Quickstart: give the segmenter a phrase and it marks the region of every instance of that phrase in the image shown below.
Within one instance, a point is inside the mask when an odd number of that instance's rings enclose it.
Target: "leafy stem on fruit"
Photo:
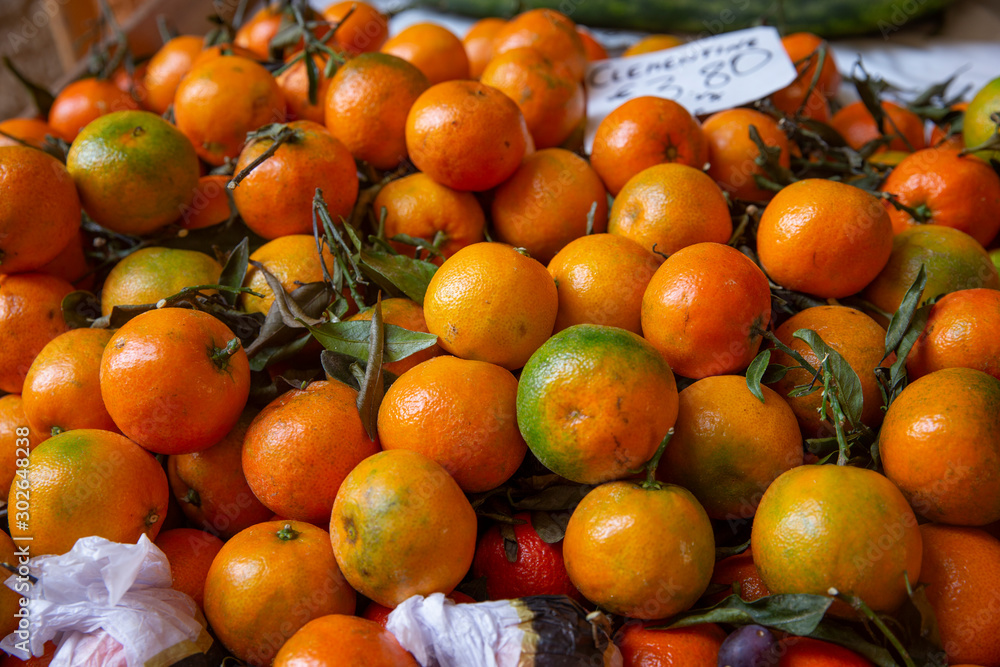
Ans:
[[[333,220],[320,188],[316,188],[313,203],[313,233],[317,243],[317,250],[320,254],[320,262],[325,280],[334,288],[336,295],[341,293],[342,283],[346,282],[353,299],[359,307],[364,307],[365,302],[358,290],[359,285],[368,285],[358,263],[362,244],[353,227],[341,221],[343,230],[350,238],[353,249],[347,244],[338,226]],[[327,265],[321,249],[324,243],[335,259],[332,275]]]
[[[224,348],[215,347],[211,356],[213,363],[220,369],[224,370],[228,365],[230,358],[240,349],[241,345],[239,337],[235,337],[230,340]]]
[[[300,534],[300,532],[294,529],[290,523],[286,523],[277,533],[278,538],[284,541],[288,541],[296,539]]]
[[[854,609],[862,614],[874,625],[878,628],[898,653],[901,658],[905,667],[916,667],[915,663],[901,642],[888,627],[880,616],[873,611],[861,598],[849,593],[843,593],[832,586],[827,592],[831,596],[846,603]]]
[[[931,222],[932,212],[925,202],[913,207],[903,204],[895,193],[883,192],[878,192],[877,196],[889,202],[895,208],[906,213],[916,222],[920,224],[925,224]]]
[[[642,488],[649,490],[654,490],[662,488],[662,484],[655,479],[656,470],[664,452],[674,432],[672,427],[661,441],[656,451],[651,459],[646,463],[644,467],[646,475],[645,480],[641,483]]]
[[[268,138],[273,142],[268,148],[232,178],[227,185],[228,190],[232,191],[261,164],[275,154],[284,143],[300,138],[302,133],[283,124],[271,124],[247,135],[247,143]]]

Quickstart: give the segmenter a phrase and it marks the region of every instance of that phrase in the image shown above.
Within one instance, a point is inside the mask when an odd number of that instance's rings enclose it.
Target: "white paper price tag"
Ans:
[[[778,31],[774,27],[762,26],[706,38],[669,49],[642,55],[598,61],[589,65],[585,78],[587,97],[586,151],[590,152],[597,126],[610,112],[630,99],[642,96],[655,96],[674,100],[696,115],[727,109],[754,101],[786,86],[794,80],[797,72],[781,43]]]

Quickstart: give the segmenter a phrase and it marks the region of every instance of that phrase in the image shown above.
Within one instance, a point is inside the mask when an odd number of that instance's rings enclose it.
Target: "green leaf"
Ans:
[[[64,319],[70,329],[91,327],[94,321],[101,317],[101,308],[100,301],[95,295],[88,291],[79,290],[70,293],[64,297],[61,303],[61,308]]]
[[[275,304],[270,309],[257,337],[246,349],[247,356],[251,358],[264,349],[283,345],[302,334],[302,325],[298,322],[294,322],[295,326],[288,326],[279,307]],[[318,317],[329,304],[334,293],[326,282],[314,282],[299,286],[289,294],[286,295],[289,301],[294,302],[299,309],[311,317]],[[285,294],[282,288],[279,293]]]
[[[769,364],[771,353],[770,349],[765,349],[756,356],[747,369],[746,377],[747,385],[751,393],[759,400],[763,403],[766,402],[761,387],[761,380]]]
[[[933,304],[924,304],[915,312],[909,328],[905,332],[896,349],[896,360],[889,369],[889,386],[887,390],[886,403],[887,407],[896,398],[906,385],[907,377],[905,364],[910,351],[924,329]]]
[[[261,271],[275,299],[270,310],[277,308],[283,323],[290,328],[302,328],[308,325],[313,325],[321,323],[322,319],[308,315],[285,290],[278,278],[271,273],[262,263],[254,260],[248,262]]]
[[[363,362],[368,361],[371,330],[371,324],[367,321],[353,321],[331,322],[306,327],[327,351],[328,350],[350,356]],[[437,335],[411,331],[395,325],[384,325],[385,343],[383,358],[386,363],[398,361],[426,348],[433,346],[437,341]]]
[[[219,284],[234,288],[242,287],[249,264],[249,239],[245,236],[230,252],[219,278]],[[235,305],[238,297],[238,293],[223,291],[222,298],[231,306]]]
[[[860,379],[857,374],[847,361],[837,352],[825,344],[817,333],[809,329],[801,329],[792,334],[807,343],[819,359],[823,360],[822,367],[831,374],[837,385],[841,406],[849,422],[854,425],[859,425],[863,407],[863,397]]]
[[[899,664],[889,651],[884,648],[870,642],[851,627],[836,621],[827,619],[806,636],[825,641],[845,647],[867,658],[879,667],[898,667]]]
[[[694,610],[682,613],[674,617],[668,625],[658,626],[654,629],[662,629],[691,626],[706,623],[726,623],[738,625],[756,624],[797,635],[808,635],[816,629],[833,601],[830,597],[818,595],[800,594],[779,594],[764,597],[752,602],[746,602],[736,595],[732,595],[706,610]]]
[[[321,365],[325,374],[330,378],[337,380],[357,390],[360,389],[360,385],[350,370],[352,365],[356,363],[356,359],[351,356],[327,350],[323,350],[320,355]]]
[[[385,387],[382,373],[383,357],[385,346],[385,335],[380,294],[373,308],[369,329],[368,359],[364,375],[360,382],[360,387],[357,399],[357,407],[364,427],[370,439],[375,440],[377,433],[377,421],[378,411],[384,395]]]
[[[912,322],[917,309],[920,304],[922,294],[925,288],[927,279],[925,265],[922,263],[914,281],[907,290],[898,308],[890,320],[885,339],[885,351],[882,362],[893,352],[897,350]]]
[[[417,303],[422,305],[427,286],[437,269],[436,265],[425,260],[419,260],[401,255],[372,250],[361,250],[360,266],[363,272],[380,286],[391,291],[398,291]]]

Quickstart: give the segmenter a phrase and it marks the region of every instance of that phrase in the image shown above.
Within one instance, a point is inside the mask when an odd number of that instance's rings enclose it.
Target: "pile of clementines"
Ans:
[[[414,595],[447,594],[455,604],[559,594],[610,617],[624,665],[972,665],[1000,667],[1000,250],[987,250],[1000,242],[1000,78],[964,102],[938,86],[908,105],[881,100],[886,86],[870,77],[853,81],[862,100],[843,106],[841,76],[823,39],[799,32],[782,40],[800,75],[792,84],[753,104],[698,119],[672,100],[638,96],[601,121],[589,156],[582,148],[587,63],[608,55],[587,31],[551,9],[481,20],[462,38],[435,24],[416,24],[388,39],[388,18],[364,2],[348,0],[319,14],[300,1],[271,4],[239,24],[170,39],[151,57],[66,85],[43,117],[0,122],[0,486],[9,496],[0,560],[14,563],[14,539],[29,541],[32,556],[67,553],[85,535],[133,544],[145,533],[167,555],[176,589],[190,595],[225,653],[248,665],[417,665],[385,625],[393,607]],[[19,595],[0,593],[1,635],[13,632]],[[654,34],[624,55],[680,46],[677,37]]]

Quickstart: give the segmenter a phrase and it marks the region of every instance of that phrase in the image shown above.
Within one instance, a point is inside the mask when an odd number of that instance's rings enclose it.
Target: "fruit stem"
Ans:
[[[646,489],[657,489],[661,487],[660,483],[656,480],[655,475],[659,462],[674,432],[672,427],[662,440],[653,456],[646,465],[646,477],[641,486]]]
[[[215,365],[223,370],[228,364],[230,358],[240,349],[241,345],[239,338],[234,337],[227,344],[225,348],[213,348],[212,360]]]
[[[293,130],[285,126],[275,134],[272,143],[268,148],[237,174],[233,178],[227,185],[228,190],[234,190],[244,179],[250,175],[255,168],[274,155],[281,145],[293,138],[297,133]]]
[[[300,532],[293,529],[290,523],[286,523],[282,528],[277,534],[278,538],[284,541],[289,541],[297,538],[300,534]]]
[[[902,658],[905,667],[916,667],[915,663],[899,640],[878,615],[860,598],[854,595],[841,592],[832,586],[826,593],[846,603],[869,619],[883,634],[893,646]]]

